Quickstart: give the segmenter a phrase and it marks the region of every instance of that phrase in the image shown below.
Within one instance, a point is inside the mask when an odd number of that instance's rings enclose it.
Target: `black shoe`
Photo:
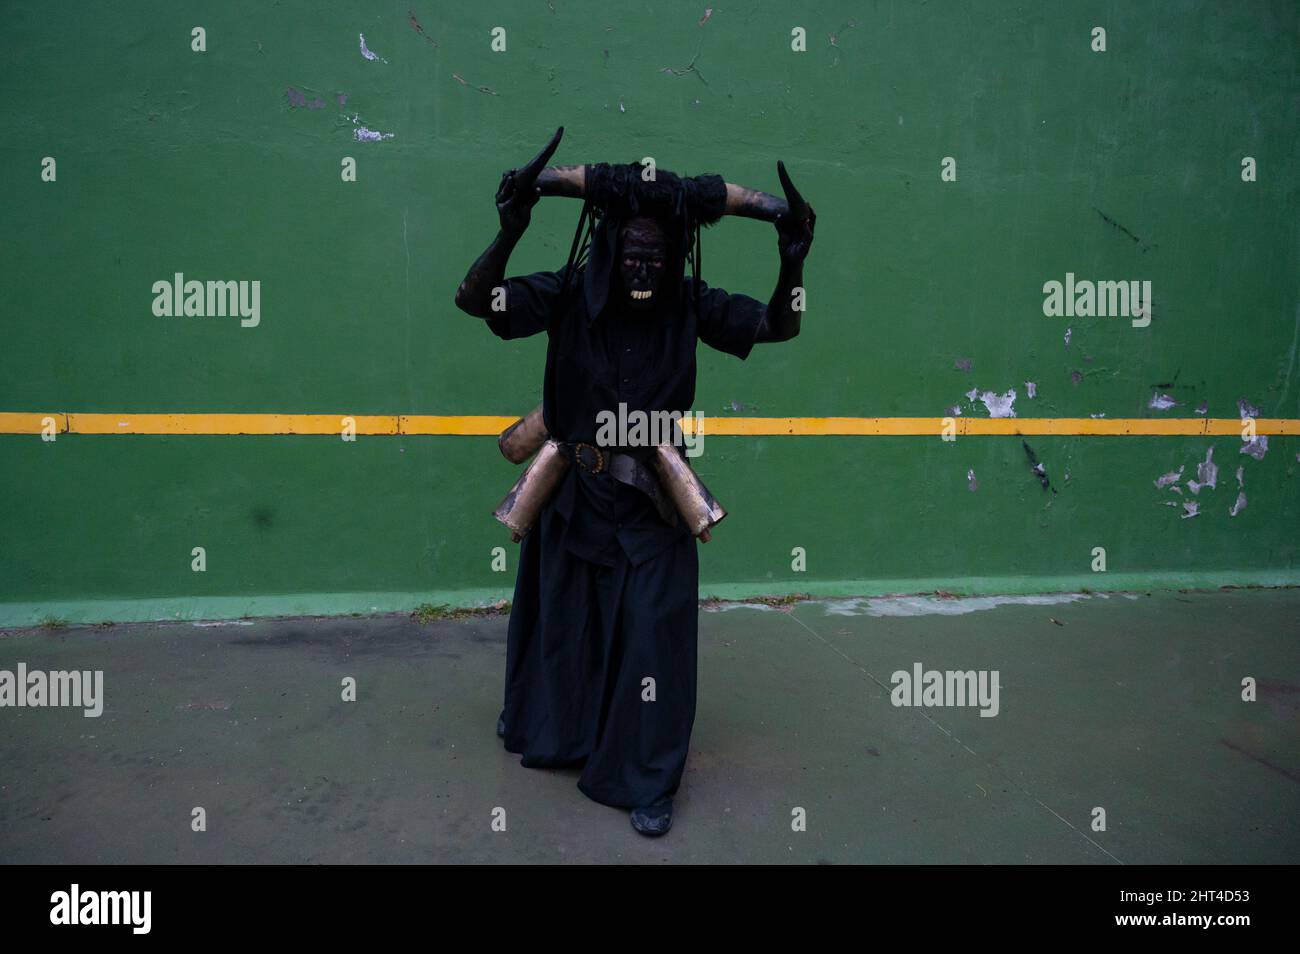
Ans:
[[[632,826],[640,833],[649,837],[657,837],[666,834],[671,827],[673,806],[671,798],[664,798],[649,806],[632,809],[630,816]]]
[[[496,729],[496,733],[499,738],[504,738],[505,732],[504,713],[497,719]]]

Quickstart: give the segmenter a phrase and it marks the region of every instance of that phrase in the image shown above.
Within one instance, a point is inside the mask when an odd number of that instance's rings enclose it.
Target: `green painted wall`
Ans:
[[[759,346],[746,363],[701,347],[697,409],[708,415],[940,416],[950,404],[985,417],[963,392],[1016,388],[1020,417],[1190,417],[1204,400],[1210,417],[1236,418],[1242,397],[1268,417],[1300,418],[1300,218],[1297,205],[1300,10],[1293,2],[887,2],[714,5],[636,3],[148,3],[7,2],[0,116],[0,297],[4,310],[0,411],[518,414],[539,401],[545,338],[503,343],[451,304],[457,281],[496,228],[491,198],[501,171],[528,158],[560,123],[568,129],[556,161],[632,161],[647,155],[681,174],[708,172],[774,192],[780,156],[820,213],[803,334],[790,344]],[[517,475],[488,437],[118,437],[1,435],[0,621],[390,608],[455,591],[475,600],[510,594],[514,572],[492,573],[489,552],[508,538],[489,513]],[[1016,438],[711,438],[696,467],[732,514],[702,553],[703,592],[1033,588],[1294,580],[1300,576],[1300,437],[1272,437],[1262,462],[1240,455],[1236,438],[1031,438],[1059,493],[1042,490]],[[1144,330],[1118,319],[1044,317],[1041,286],[1069,271],[1082,278],[1152,280],[1155,320]],[[194,278],[262,281],[261,322],[153,317],[151,285],[179,270]],[[772,227],[730,219],[704,235],[709,283],[766,298],[776,274]],[[538,209],[513,271],[559,267],[567,254],[578,205],[554,199]],[[1187,520],[1152,479],[1185,464],[1189,477],[1212,443],[1220,479]],[[1185,403],[1166,412],[1147,408],[1156,389]],[[355,143],[353,116],[389,141]],[[1240,464],[1249,505],[1230,518]],[[1089,572],[1093,546],[1107,548],[1108,574]],[[208,572],[190,572],[191,547],[207,547]],[[808,52],[790,52],[791,27],[807,28]],[[489,50],[491,27],[507,28],[507,53]],[[358,182],[340,181],[341,157],[357,158]],[[1258,182],[1241,182],[1241,157],[1258,160]],[[792,547],[807,549],[808,573],[790,571]],[[957,159],[957,182],[940,182],[941,157]],[[206,28],[207,53],[190,51],[191,27]],[[42,156],[57,159],[57,182],[40,181]],[[1107,28],[1107,52],[1089,49],[1095,25]],[[324,107],[293,106],[290,86]],[[382,61],[362,57],[358,33]]]

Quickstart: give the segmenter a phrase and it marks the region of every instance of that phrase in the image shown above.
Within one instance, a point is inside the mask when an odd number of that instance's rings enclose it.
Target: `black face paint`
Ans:
[[[637,313],[654,310],[660,302],[664,288],[664,278],[668,257],[668,244],[662,229],[651,219],[637,218],[628,222],[621,235],[618,271],[620,280],[620,297],[625,307]]]

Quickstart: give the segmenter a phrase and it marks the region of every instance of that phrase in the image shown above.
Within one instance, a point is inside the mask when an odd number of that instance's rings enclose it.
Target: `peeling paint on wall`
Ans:
[[[1149,403],[1148,407],[1152,409],[1164,410],[1179,405],[1170,395],[1157,393],[1156,391],[1153,395]]]
[[[971,492],[975,492],[978,487],[978,482],[973,468],[970,468],[967,473],[968,488]]]
[[[1205,461],[1197,465],[1197,480],[1189,480],[1187,487],[1194,494],[1198,494],[1202,487],[1216,488],[1217,468],[1212,462],[1213,445],[1207,449]]]
[[[1174,472],[1169,472],[1157,478],[1154,482],[1154,484],[1158,490],[1174,484],[1181,480],[1184,467],[1180,466],[1178,470]]]
[[[366,59],[372,61],[380,61],[384,63],[389,63],[386,59],[378,56],[368,49],[364,36],[364,34],[359,34],[359,46],[361,55]]]
[[[1031,381],[1027,381],[1025,382],[1027,400],[1036,398],[1036,383]]]
[[[1017,396],[1016,391],[1012,389],[1001,395],[991,391],[986,391],[979,395],[979,399],[988,409],[990,418],[1017,417],[1013,406]]]
[[[1244,492],[1239,492],[1236,501],[1229,510],[1230,517],[1236,517],[1247,505],[1247,499]]]
[[[1268,435],[1260,435],[1243,443],[1240,453],[1245,454],[1261,462],[1268,450]]]
[[[1199,515],[1199,503],[1195,501],[1187,501],[1182,504],[1185,512],[1182,516],[1182,519],[1186,519]]]

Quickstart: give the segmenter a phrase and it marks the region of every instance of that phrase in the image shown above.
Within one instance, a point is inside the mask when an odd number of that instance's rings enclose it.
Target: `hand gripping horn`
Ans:
[[[546,146],[531,160],[521,168],[509,170],[506,174],[506,178],[513,179],[516,192],[525,192],[534,187],[534,183],[540,186],[539,177],[544,171],[544,167],[556,150],[563,135],[564,127],[560,126],[556,131]],[[543,189],[542,194],[552,194]]]

